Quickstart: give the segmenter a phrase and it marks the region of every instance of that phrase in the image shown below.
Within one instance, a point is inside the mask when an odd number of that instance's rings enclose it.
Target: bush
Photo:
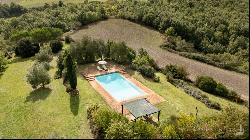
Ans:
[[[162,133],[164,134],[162,134],[164,139],[179,139],[179,137],[176,131],[175,130],[174,126],[172,125],[166,125],[168,126],[164,126],[166,127],[164,128]]]
[[[48,62],[48,63],[52,61],[53,59],[52,52],[51,48],[47,47],[43,47],[37,55],[36,53],[36,58],[38,62]]]
[[[215,91],[216,94],[222,97],[227,97],[229,92],[229,91],[223,84],[219,83],[218,83],[216,88]]]
[[[163,71],[164,74],[167,75],[168,75],[176,79],[180,79],[185,80],[187,79],[188,74],[184,68],[184,67],[179,66],[170,64],[171,65],[166,65],[164,70]]]
[[[63,57],[64,53],[60,53],[57,60],[57,68],[58,68],[55,75],[55,79],[58,79],[62,77],[62,73],[64,68],[64,55]]]
[[[114,122],[110,125],[106,131],[106,134],[105,139],[133,139],[133,132],[129,123],[127,123],[115,121],[116,122]]]
[[[63,43],[61,41],[57,40],[54,40],[50,42],[50,46],[52,50],[53,53],[58,53],[61,49],[62,51],[63,45]]]
[[[51,81],[48,71],[45,69],[43,65],[39,65],[39,64],[37,65],[33,65],[26,77],[27,77],[27,82],[32,85],[32,89],[33,87],[34,89],[38,87],[39,86],[45,87],[45,85],[49,84]]]
[[[160,77],[159,76],[155,76],[153,79],[154,82],[160,82]]]
[[[50,68],[50,64],[47,62],[35,62],[34,65],[40,65],[44,67],[48,72]]]
[[[73,40],[70,36],[65,36],[65,42],[66,44],[70,44]]]
[[[103,109],[98,109],[93,115],[93,121],[94,127],[92,128],[96,129],[93,131],[95,132],[94,134],[96,138],[104,138],[106,134],[106,131],[108,128],[112,123],[112,121],[123,122],[128,123],[128,119],[122,115],[115,112],[110,111],[106,109],[101,108]]]
[[[202,90],[206,92],[214,94],[216,91],[215,92],[217,85],[216,81],[212,78],[207,76],[201,76],[197,78],[195,84],[196,82],[196,86]]]
[[[36,44],[32,43],[30,39],[28,38],[23,38],[25,39],[21,39],[18,43],[16,48],[15,49],[15,54],[18,56],[22,56],[20,57],[25,58],[33,56],[37,53],[38,53],[40,49],[39,44]]]
[[[138,120],[135,122],[133,122],[131,123],[133,132],[134,134],[134,139],[156,139],[157,137],[158,132],[156,127],[155,126],[144,121],[139,119],[140,120]]]
[[[7,67],[7,61],[5,57],[3,56],[5,55],[0,52],[0,74],[5,71],[5,70]]]
[[[155,71],[152,67],[148,66],[143,66],[145,65],[141,66],[138,68],[138,70],[142,75],[147,77],[150,78],[154,78],[155,76]]]

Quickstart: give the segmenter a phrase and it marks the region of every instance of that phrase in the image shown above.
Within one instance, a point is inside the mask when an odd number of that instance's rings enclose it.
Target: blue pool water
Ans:
[[[144,92],[135,85],[123,77],[121,74],[117,73],[110,73],[112,74],[100,75],[102,76],[97,76],[96,79],[99,83],[112,97],[118,101],[122,101],[130,99],[137,97],[146,95]]]

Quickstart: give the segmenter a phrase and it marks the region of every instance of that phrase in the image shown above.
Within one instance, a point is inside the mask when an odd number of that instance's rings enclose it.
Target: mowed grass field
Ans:
[[[78,78],[78,82],[79,96],[72,97],[66,92],[61,79],[57,80],[53,79],[49,86],[45,89],[33,90],[30,85],[26,81],[26,74],[34,62],[34,59],[21,59],[11,64],[10,63],[8,68],[0,78],[0,138],[92,138],[87,121],[87,108],[92,104],[98,103],[102,106],[106,106],[106,104],[102,98],[90,85],[90,84],[79,75]],[[51,64],[53,68],[49,71],[52,78],[56,70],[56,61],[55,57]]]
[[[28,59],[18,59],[10,64],[8,68],[0,78],[0,137],[3,138],[92,138],[92,137],[87,120],[87,108],[92,104],[96,103],[103,107],[108,107],[102,97],[92,88],[90,84],[79,75],[78,76],[78,88],[80,92],[79,96],[73,97],[69,96],[66,92],[61,79],[57,80],[53,79],[49,86],[44,89],[33,90],[30,85],[26,81],[26,74],[34,62],[34,58]],[[167,120],[172,115],[177,115],[181,112],[189,114],[189,113],[196,114],[195,106],[199,111],[198,115],[201,116],[215,115],[221,112],[208,108],[203,104],[172,85],[168,82],[163,74],[157,73],[161,81],[160,83],[156,83],[142,77],[139,73],[131,71],[130,74],[136,79],[163,97],[166,101],[156,105],[161,111],[161,120]],[[212,100],[220,103],[223,108],[230,105],[242,110],[247,111],[249,110],[245,107],[214,96],[208,95]],[[49,71],[52,78],[56,70],[56,57],[51,63],[52,69]],[[80,69],[86,66],[79,66]]]
[[[21,5],[27,7],[35,7],[44,5],[46,3],[50,4],[53,3],[58,3],[59,0],[0,0],[0,2],[5,3],[9,3],[13,2]],[[61,0],[65,3],[82,3],[85,1],[83,0]],[[107,1],[105,0],[88,0],[91,1]]]
[[[106,40],[104,41],[110,40],[118,42],[124,41],[128,46],[136,50],[140,48],[146,49],[153,59],[157,62],[160,67],[164,67],[168,64],[175,64],[180,65],[186,68],[189,73],[189,78],[194,81],[196,77],[202,75],[206,75],[212,77],[216,80],[224,84],[229,88],[234,90],[239,93],[243,97],[248,99],[249,95],[249,75],[240,74],[235,72],[222,69],[193,60],[189,59],[167,51],[162,49],[159,47],[164,41],[164,36],[156,31],[132,22],[126,20],[118,19],[107,19],[109,20],[102,21],[88,25],[70,35],[71,37],[77,41],[81,40],[83,36],[89,36],[92,38]]]

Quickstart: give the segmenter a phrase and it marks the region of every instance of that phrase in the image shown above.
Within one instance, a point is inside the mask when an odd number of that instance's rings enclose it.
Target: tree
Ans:
[[[61,49],[62,51],[63,45],[63,43],[59,40],[53,40],[50,42],[50,46],[51,48],[53,53],[58,53]]]
[[[31,37],[34,42],[39,43],[43,43],[48,42],[48,41],[57,39],[61,34],[62,36],[62,32],[63,33],[61,29],[57,28],[44,27],[42,28],[36,28],[31,31]]]
[[[72,55],[67,52],[66,51],[65,61],[64,59],[65,63],[66,73],[65,75],[66,81],[68,80],[71,87],[71,88],[75,90],[77,86],[77,82],[76,69],[76,63],[74,59],[73,61]]]
[[[39,62],[51,62],[53,60],[52,51],[50,47],[43,47],[37,55],[36,53],[36,58],[38,61]]]
[[[27,78],[27,82],[32,85],[33,90],[34,89],[38,87],[39,86],[45,87],[45,85],[49,84],[51,81],[51,79],[48,72],[43,65],[37,64],[35,65],[33,65],[29,72],[26,76]]]
[[[39,52],[40,48],[38,44],[32,43],[30,38],[25,38],[21,39],[18,43],[16,48],[15,49],[15,54],[18,56],[22,56],[20,57],[25,58],[33,56],[37,53]]]

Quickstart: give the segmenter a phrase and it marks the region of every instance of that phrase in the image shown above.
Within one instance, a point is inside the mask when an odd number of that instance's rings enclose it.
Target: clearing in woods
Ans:
[[[151,56],[155,59],[159,66],[163,67],[167,64],[176,64],[181,65],[187,68],[187,69],[190,74],[189,76],[191,80],[195,80],[196,77],[200,75],[205,75],[213,77],[213,78],[239,93],[242,97],[249,98],[249,79],[248,75],[246,75],[222,69],[193,60],[189,59],[167,51],[160,48],[159,46],[163,43],[164,39],[163,35],[156,31],[126,20],[118,19],[109,19],[107,20],[91,24],[82,28],[82,29],[75,32],[70,35],[75,41],[80,40],[84,36],[88,36],[92,38],[107,40],[118,41],[123,41],[130,47],[136,50],[140,48],[146,49]]]

